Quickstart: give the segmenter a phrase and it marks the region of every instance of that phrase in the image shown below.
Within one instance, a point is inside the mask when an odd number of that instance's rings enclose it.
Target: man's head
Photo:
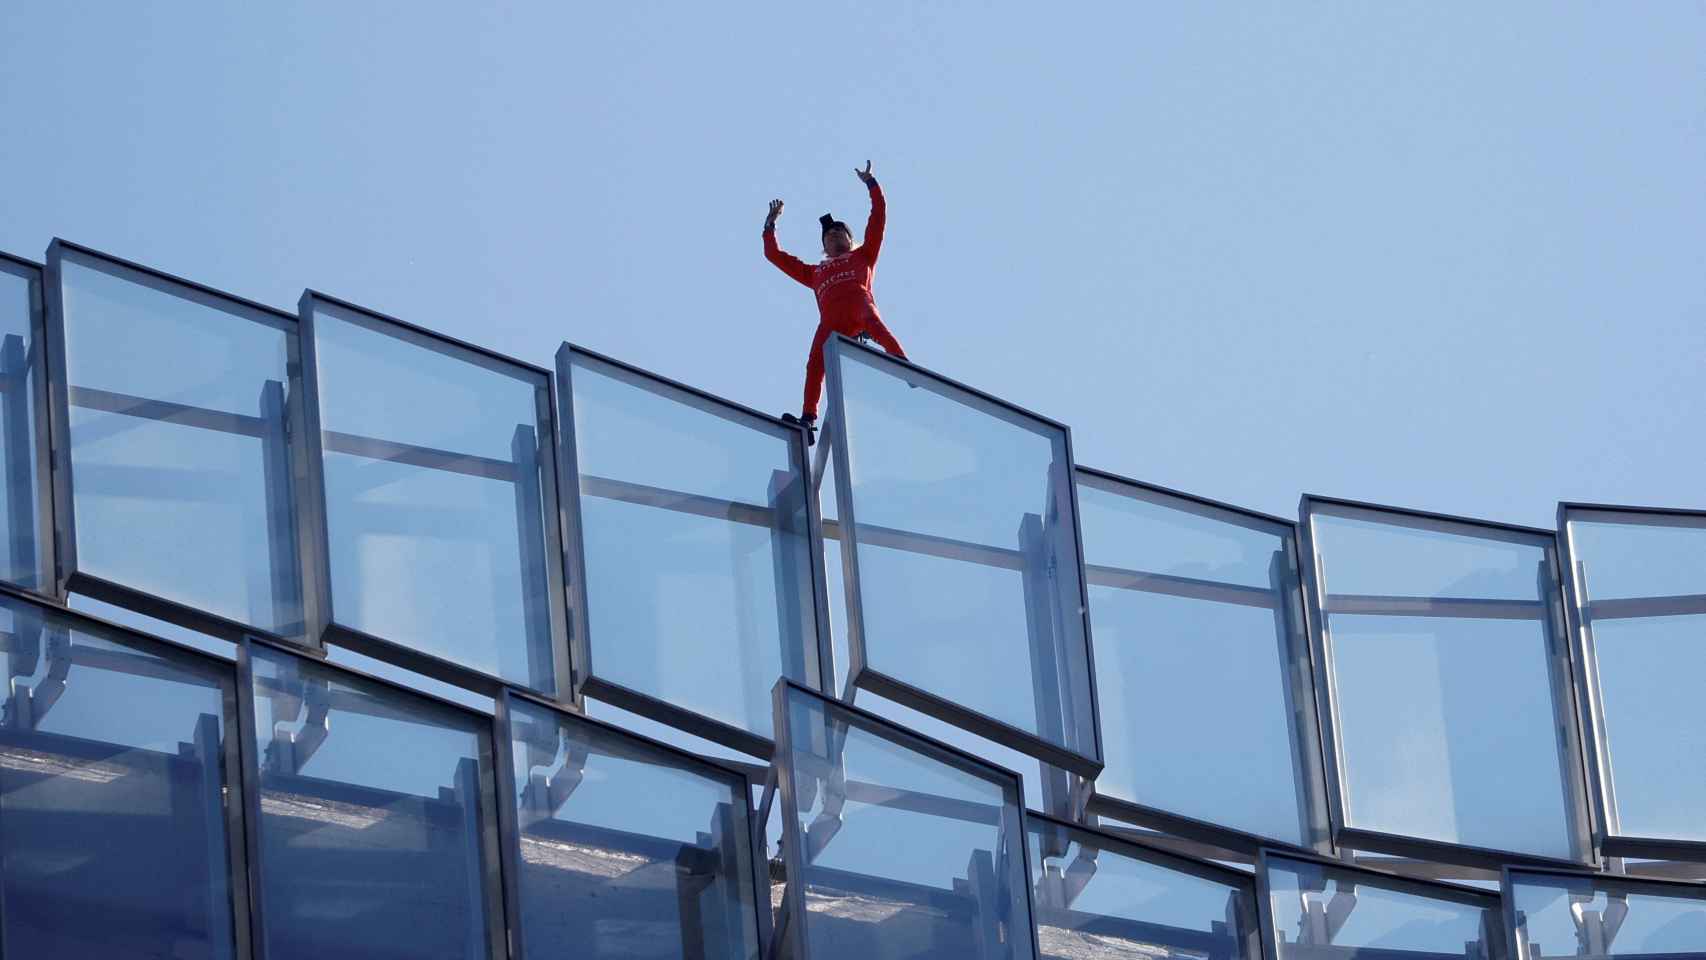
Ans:
[[[834,219],[830,213],[819,217],[822,228],[822,241],[825,254],[831,257],[838,257],[847,253],[852,249],[852,238],[850,230],[844,222]]]

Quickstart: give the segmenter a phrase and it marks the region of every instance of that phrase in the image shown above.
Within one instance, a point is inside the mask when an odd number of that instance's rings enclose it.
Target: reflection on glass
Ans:
[[[474,717],[257,644],[250,648],[259,771],[261,887],[269,954],[273,959],[358,960],[382,956],[475,960],[492,956],[488,918],[498,916],[499,893],[486,885],[486,824],[494,809],[486,727]]]
[[[1034,956],[1016,781],[991,769],[910,741],[905,734],[863,719],[822,698],[791,686],[777,692],[786,715],[788,750],[781,771],[792,805],[786,806],[788,842],[801,844],[789,861],[804,868],[790,877],[790,896],[803,897],[805,954],[815,960],[939,957],[1027,960]]]
[[[744,782],[577,719],[512,698],[514,797],[520,835],[521,936],[528,956],[573,956],[630,960],[698,957],[707,960],[751,960],[758,956],[757,917],[752,885],[751,835]]]
[[[1581,814],[1580,784],[1567,732],[1575,728],[1553,620],[1556,597],[1550,536],[1315,502],[1310,519],[1320,572],[1325,636],[1329,646],[1347,825],[1378,832],[1565,859],[1578,857],[1577,825]]]
[[[1192,866],[1189,871],[1168,866],[1169,860],[1138,859],[1139,848],[1106,840],[1095,833],[1041,818],[1027,817],[1027,834],[1030,845],[1035,911],[1041,955],[1048,960],[1198,958],[1217,960],[1252,960],[1249,933],[1256,925],[1248,877],[1242,884],[1213,878],[1216,872],[1205,866]]]
[[[36,428],[38,375],[33,364],[41,349],[37,336],[37,319],[42,306],[40,271],[0,258],[0,469],[4,469],[5,509],[0,512],[0,541],[6,549],[0,558],[0,579],[34,590],[46,585],[40,548],[47,531],[38,530],[38,509]]]
[[[841,344],[839,370],[846,436],[831,439],[846,448],[851,499],[838,513],[856,519],[858,574],[866,667],[1083,757],[1096,758],[1070,460],[1065,429],[1021,414],[859,348]]]
[[[558,356],[572,390],[582,540],[585,558],[591,669],[596,677],[767,738],[771,735],[770,688],[780,676],[816,685],[816,625],[804,480],[794,461],[792,430],[568,349]]]
[[[1706,957],[1706,887],[1690,884],[1647,883],[1612,878],[1512,871],[1510,876],[1519,960],[1541,960],[1545,957],[1596,957],[1637,956],[1674,958]]]
[[[356,311],[315,299],[312,303],[320,403],[334,617],[338,624],[549,693],[554,691],[543,492],[553,460],[539,427],[547,389],[544,376],[431,340]]]
[[[1698,711],[1699,692],[1706,679],[1706,516],[1585,510],[1571,511],[1565,524],[1575,568],[1575,591],[1591,681],[1596,688],[1603,778],[1610,831],[1617,835],[1706,842],[1706,765],[1683,761],[1706,736],[1706,720]]]
[[[1306,647],[1294,618],[1298,596],[1291,527],[1081,472],[1079,494],[1106,767],[1096,782],[1097,794],[1300,845],[1311,843],[1312,804],[1319,793],[1313,736],[1313,706]]]
[[[0,597],[0,629],[8,640],[2,660],[12,681],[0,728],[0,907],[5,919],[0,950],[6,957],[94,957],[134,960],[158,957],[231,958],[235,952],[224,797],[227,704],[234,695],[229,669],[15,600]]]
[[[59,251],[78,571],[284,636],[302,634],[302,599],[288,437],[293,430],[288,366],[294,350],[295,324],[287,318],[216,297],[63,247]]]
[[[1505,950],[1497,896],[1479,895],[1467,889],[1404,883],[1384,875],[1270,855],[1267,859],[1268,911],[1279,960],[1446,960],[1502,960]]]

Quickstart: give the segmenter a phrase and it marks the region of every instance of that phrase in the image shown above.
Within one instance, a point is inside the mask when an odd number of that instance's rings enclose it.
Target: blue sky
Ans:
[[[1073,425],[1079,462],[1288,515],[1304,490],[1550,526],[1557,498],[1704,506],[1698,373],[1706,342],[1706,4],[1112,5],[1064,12],[1017,5],[508,5],[501,9],[411,5],[8,5],[0,14],[0,173],[8,187],[0,248],[34,257],[57,234],[288,308],[309,285],[543,364],[565,338],[768,410],[793,409],[814,314],[811,298],[761,259],[758,229],[771,196],[789,201],[780,237],[797,254],[813,255],[815,216],[829,209],[859,226],[866,211],[853,166],[871,158],[890,196],[890,227],[875,291],[889,323],[918,361]]]

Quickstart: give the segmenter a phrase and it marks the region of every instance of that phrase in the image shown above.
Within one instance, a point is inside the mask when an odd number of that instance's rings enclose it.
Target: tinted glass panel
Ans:
[[[794,460],[793,431],[579,353],[563,352],[563,382],[571,383],[588,612],[591,672],[597,677],[768,738],[771,734],[770,689],[779,676],[816,685],[816,627],[804,476]]]
[[[313,300],[334,616],[339,624],[547,692],[554,690],[543,491],[553,459],[541,440],[546,387],[543,376],[430,340],[355,311]]]
[[[744,781],[714,774],[684,759],[576,719],[512,699],[514,798],[520,833],[521,932],[527,955],[666,960],[687,956],[718,960],[743,960],[759,956],[749,823]]]
[[[1496,896],[1483,901],[1463,895],[1428,895],[1423,888],[1401,885],[1382,875],[1269,856],[1266,877],[1269,918],[1277,950],[1276,960],[1407,960],[1497,960],[1505,952]]]
[[[471,717],[292,655],[257,646],[251,648],[257,757],[259,762],[261,891],[272,960],[395,957],[472,959],[489,957],[488,916],[497,916],[497,893],[485,885],[486,825],[493,814],[489,754],[484,727]]]
[[[837,514],[856,520],[866,667],[1082,756],[1096,758],[1069,451],[1065,429],[1010,410],[861,348],[839,344],[839,381],[846,435],[831,438],[845,447],[851,476],[841,478],[850,495]]]
[[[1573,510],[1566,523],[1576,575],[1575,589],[1590,677],[1595,686],[1603,784],[1612,834],[1706,842],[1706,762],[1697,746],[1706,740],[1706,720],[1697,708],[1701,689],[1706,682],[1706,517]]]
[[[1606,957],[1623,956],[1706,957],[1706,887],[1640,883],[1607,878],[1577,877],[1512,871],[1511,876],[1512,905],[1515,912],[1518,948],[1520,960],[1539,960],[1544,957]]]
[[[0,513],[0,541],[5,551],[0,557],[0,578],[34,590],[45,586],[41,548],[43,531],[39,531],[37,458],[38,362],[41,348],[38,335],[42,296],[40,271],[0,258],[0,469],[4,469],[5,503]]]
[[[782,773],[790,792],[788,843],[800,845],[790,856],[791,895],[803,897],[806,952],[813,960],[933,957],[1030,958],[1033,954],[1016,780],[921,746],[903,745],[905,735],[865,720],[811,694],[787,687],[782,693],[792,750],[784,755]]]
[[[1568,859],[1578,855],[1576,836],[1582,794],[1573,751],[1574,712],[1567,702],[1567,672],[1555,626],[1556,594],[1549,537],[1316,503],[1310,519],[1322,584],[1325,637],[1329,650],[1348,826],[1451,843]]]
[[[60,260],[77,567],[78,571],[285,636],[301,634],[302,603],[288,438],[291,431],[289,368],[296,326],[290,320],[63,248]]]
[[[1244,960],[1251,956],[1249,933],[1255,929],[1254,896],[1248,887],[1210,878],[1207,869],[1188,872],[1134,856],[1134,848],[1104,840],[1093,833],[1038,819],[1028,819],[1036,919],[1042,957],[1058,960],[1124,960],[1151,960],[1162,957]]]
[[[1299,633],[1299,595],[1290,527],[1080,473],[1079,492],[1106,767],[1095,783],[1098,794],[1297,844],[1311,843],[1312,810],[1320,792],[1307,645]]]
[[[0,728],[0,861],[3,865],[4,954],[8,957],[96,957],[128,960],[161,957],[230,958],[234,953],[228,834],[223,802],[228,705],[235,695],[228,668],[0,597],[0,627],[8,641],[3,655],[12,689]]]

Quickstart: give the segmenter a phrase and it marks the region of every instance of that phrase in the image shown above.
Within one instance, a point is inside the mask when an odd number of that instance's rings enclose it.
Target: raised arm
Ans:
[[[862,247],[869,261],[874,264],[879,256],[886,225],[886,203],[880,186],[871,172],[871,164],[868,159],[865,169],[854,171],[865,184],[870,192],[871,210],[867,223]]]
[[[775,239],[775,224],[783,209],[783,202],[778,199],[770,202],[769,212],[764,224],[763,233],[764,252],[767,259],[786,274],[803,285],[812,286],[812,269],[801,260],[781,250]]]

